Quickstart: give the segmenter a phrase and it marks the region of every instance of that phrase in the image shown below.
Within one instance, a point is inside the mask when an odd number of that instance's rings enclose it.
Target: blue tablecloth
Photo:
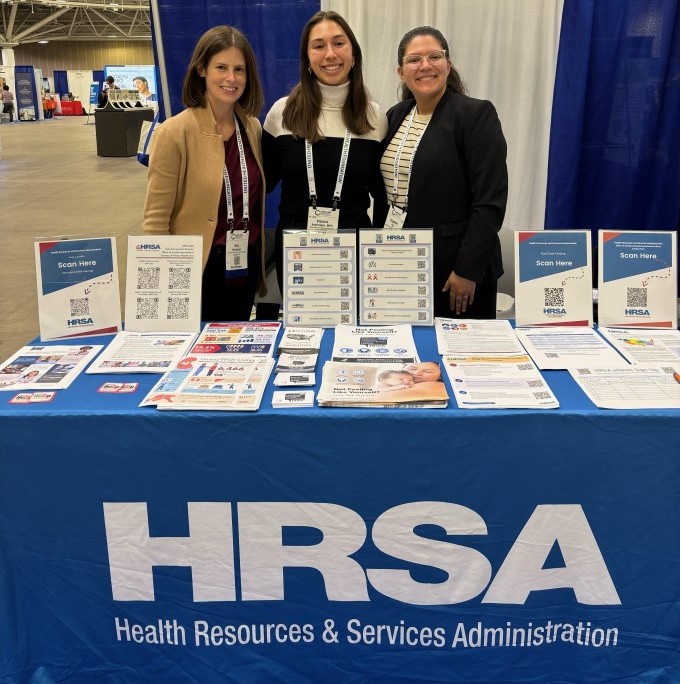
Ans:
[[[606,411],[595,408],[565,371],[546,371],[544,375],[561,403],[559,411],[459,411],[452,398],[448,409],[271,409],[271,382],[258,413],[166,412],[136,407],[159,376],[116,376],[140,384],[136,394],[100,394],[96,390],[113,376],[83,375],[49,404],[10,405],[11,392],[0,396],[0,682],[523,682],[680,682],[680,410]],[[422,360],[438,358],[432,329],[413,331]],[[330,354],[333,333],[326,332],[319,367]]]

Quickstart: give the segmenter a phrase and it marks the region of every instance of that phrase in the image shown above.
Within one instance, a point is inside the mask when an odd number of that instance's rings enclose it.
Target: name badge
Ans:
[[[315,206],[317,207],[309,207],[308,214],[307,229],[326,231],[337,231],[339,223],[339,209],[334,209],[327,207]]]
[[[406,212],[398,206],[390,206],[387,215],[384,228],[388,230],[402,230],[406,219]]]
[[[226,238],[226,259],[225,272],[226,278],[238,278],[247,276],[248,270],[248,232],[240,230],[227,231]]]

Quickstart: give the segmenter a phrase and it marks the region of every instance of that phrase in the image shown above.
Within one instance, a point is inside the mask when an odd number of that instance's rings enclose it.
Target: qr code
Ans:
[[[189,309],[189,297],[169,297],[167,303],[168,304],[167,311],[167,319],[188,319]]]
[[[349,297],[349,288],[341,288],[341,297]]]
[[[340,257],[341,259],[345,259],[349,258],[349,254],[348,250],[340,250]]]
[[[559,354],[555,352],[546,352],[545,354],[546,358],[559,358]]]
[[[347,263],[341,263],[340,266],[340,270],[341,272],[345,272],[349,270],[348,268],[349,264]]]
[[[349,283],[349,276],[345,275],[341,276],[340,277],[340,284],[343,285],[348,285]]]
[[[159,289],[160,285],[160,267],[139,267],[137,271],[137,290],[154,289]]]
[[[145,298],[137,298],[136,317],[138,319],[154,319],[158,318],[159,298],[156,297],[152,298],[147,297]]]
[[[76,298],[74,299],[70,299],[70,305],[71,317],[82,316],[90,316],[89,305],[89,298]]]
[[[545,391],[541,391],[537,392],[532,393],[536,399],[541,400],[546,400],[551,398],[551,396],[549,392]]]
[[[350,315],[344,314],[342,315],[341,316],[341,323],[346,324],[350,323]]]
[[[417,291],[418,289],[418,295],[422,295],[421,296],[426,294],[426,289],[428,289],[424,286],[418,286]]]
[[[423,308],[427,307],[427,301],[424,299],[419,299],[417,303],[418,308]]]
[[[632,307],[647,308],[648,305],[647,300],[647,288],[641,288],[629,287],[627,290],[627,307]]]
[[[342,301],[344,302],[340,302],[340,305],[341,311],[348,311],[350,308],[350,303],[346,301]]]
[[[427,313],[425,312],[418,312],[418,316],[417,317],[419,321],[422,321],[427,320]]]
[[[564,288],[544,288],[544,307],[564,307]]]
[[[418,269],[422,269],[426,268],[426,262],[424,261],[418,261],[417,263],[417,267]]]
[[[239,254],[235,254],[233,258],[234,266],[240,266],[241,264],[241,257]]]
[[[531,380],[527,381],[527,385],[531,388],[535,388],[544,386],[542,380],[538,379],[534,380]]]
[[[417,251],[417,256],[422,257],[424,257],[426,253],[426,252],[425,248],[418,248]]]
[[[417,282],[426,282],[426,274],[422,273],[418,273],[420,274],[417,274]]]
[[[532,365],[532,364],[527,363],[525,364],[520,364],[518,367],[519,370],[531,370],[533,366]]]
[[[190,282],[191,268],[171,268],[169,270],[169,289],[188,289],[190,286]]]

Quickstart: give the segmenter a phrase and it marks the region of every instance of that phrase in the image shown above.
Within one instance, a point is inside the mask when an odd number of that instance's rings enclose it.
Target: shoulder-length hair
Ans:
[[[443,35],[439,30],[429,26],[422,26],[413,29],[406,33],[401,40],[398,47],[398,65],[403,68],[403,60],[407,46],[413,39],[419,36],[430,36],[437,40],[446,54],[446,58],[450,61],[450,53],[448,43]],[[446,84],[447,89],[455,93],[462,94],[466,94],[466,88],[459,74],[453,65],[451,65]],[[414,95],[406,85],[402,82],[401,95],[401,100],[414,99]]]
[[[334,11],[319,11],[308,20],[302,32],[300,46],[300,82],[293,88],[284,107],[282,123],[296,138],[306,138],[311,144],[324,139],[318,124],[321,111],[321,91],[314,73],[309,68],[308,50],[310,33],[317,24],[323,21],[332,21],[339,25],[348,38],[352,46],[354,64],[349,74],[350,83],[348,96],[343,106],[342,115],[345,126],[355,135],[363,135],[374,129],[369,120],[368,112],[369,104],[368,93],[364,85],[362,68],[363,60],[360,46],[352,30],[344,18]]]
[[[234,27],[223,25],[212,28],[205,32],[197,42],[191,60],[184,76],[182,92],[182,101],[186,107],[202,107],[206,105],[205,90],[206,92],[205,78],[199,75],[199,69],[206,70],[212,57],[223,50],[234,47],[240,49],[245,59],[247,80],[244,91],[239,100],[239,104],[248,115],[257,117],[260,113],[264,100],[263,93],[253,49],[244,34]]]

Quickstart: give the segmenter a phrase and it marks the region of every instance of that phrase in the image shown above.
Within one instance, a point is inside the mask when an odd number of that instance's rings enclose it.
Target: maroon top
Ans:
[[[240,128],[248,172],[249,190],[249,211],[250,215],[248,224],[249,236],[248,241],[250,245],[254,244],[260,237],[262,219],[261,210],[262,176],[248,139],[241,125]],[[243,220],[243,201],[241,169],[236,135],[235,133],[224,143],[225,151],[225,164],[228,172],[231,185],[234,215],[234,230],[242,230]],[[223,183],[216,229],[213,241],[213,246],[226,245],[227,214],[226,191]]]

